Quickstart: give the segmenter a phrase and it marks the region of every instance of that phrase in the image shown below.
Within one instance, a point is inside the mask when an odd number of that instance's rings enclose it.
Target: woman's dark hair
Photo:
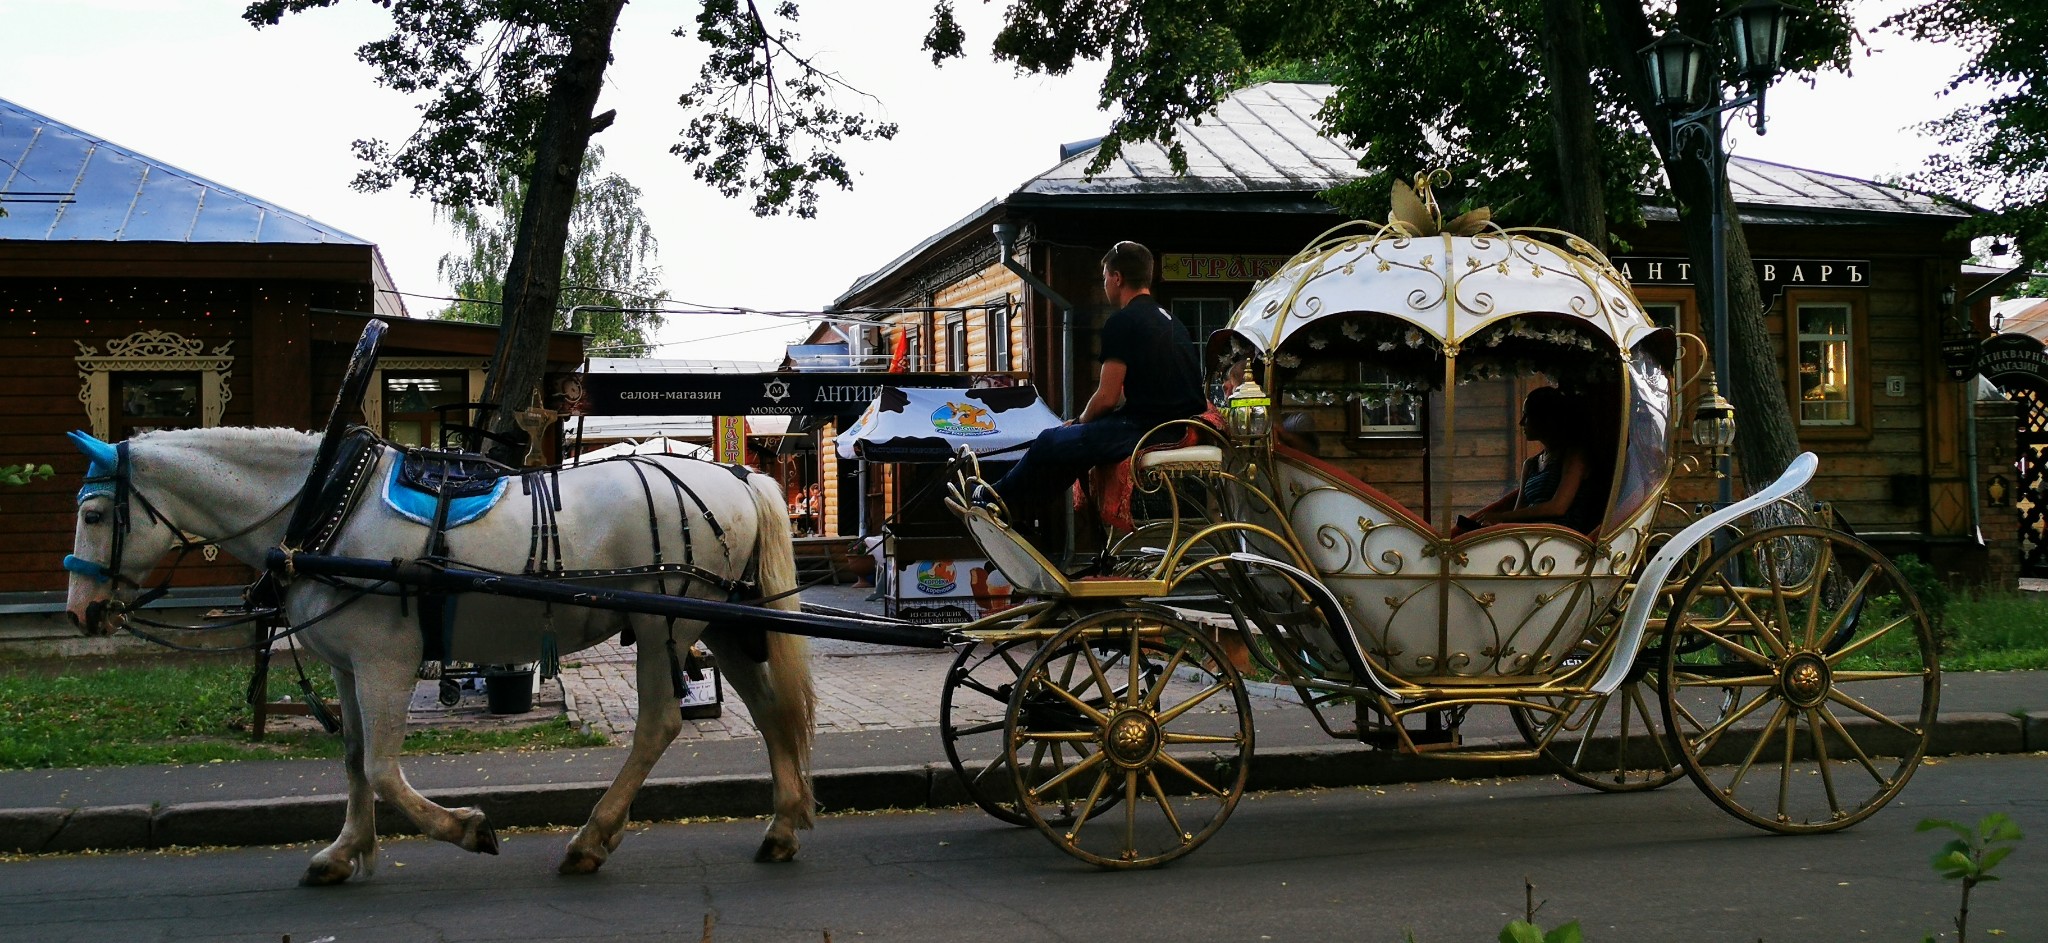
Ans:
[[[1531,390],[1524,402],[1522,418],[1529,437],[1543,442],[1550,447],[1577,448],[1583,440],[1576,420],[1573,415],[1575,411],[1573,399],[1558,388],[1545,386]]]

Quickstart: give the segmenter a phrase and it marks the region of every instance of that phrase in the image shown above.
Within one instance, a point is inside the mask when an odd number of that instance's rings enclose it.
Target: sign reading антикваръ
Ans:
[[[1758,280],[1766,297],[1789,287],[1870,288],[1871,263],[1866,260],[1781,259],[1752,259]],[[1695,282],[1693,261],[1685,257],[1616,256],[1611,260],[1632,285],[1691,285]]]

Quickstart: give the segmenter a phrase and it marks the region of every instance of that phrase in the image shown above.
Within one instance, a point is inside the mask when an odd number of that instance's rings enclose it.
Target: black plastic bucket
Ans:
[[[488,711],[492,714],[501,715],[522,714],[532,711],[534,700],[533,684],[534,670],[530,668],[522,670],[494,671],[486,674],[484,678]]]

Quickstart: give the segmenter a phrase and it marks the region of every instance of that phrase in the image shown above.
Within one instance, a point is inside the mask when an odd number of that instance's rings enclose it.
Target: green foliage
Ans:
[[[391,12],[392,33],[358,48],[355,56],[376,71],[376,84],[419,98],[420,127],[404,142],[362,139],[352,145],[366,165],[352,183],[357,189],[375,193],[408,181],[412,192],[448,206],[487,206],[500,191],[499,176],[508,167],[524,176],[576,32],[616,22],[603,16],[608,0],[372,0]],[[693,173],[729,197],[752,189],[757,214],[815,215],[818,185],[850,186],[850,172],[830,147],[845,141],[893,138],[896,127],[834,106],[834,92],[853,90],[792,48],[798,36],[784,25],[797,20],[797,4],[783,0],[765,16],[751,0],[704,0],[693,29],[678,28],[675,36],[694,36],[710,47],[697,81],[678,96],[689,118],[675,152],[694,164]],[[337,5],[341,0],[253,0],[242,15],[255,28],[275,25],[286,15]]]
[[[156,763],[196,763],[220,760],[335,757],[341,754],[340,740],[319,731],[273,732],[261,743],[251,742],[246,731],[253,714],[244,700],[251,671],[246,661],[236,660],[79,670],[53,676],[22,670],[0,673],[0,755],[0,769],[27,769]],[[604,738],[582,735],[560,720],[513,731],[416,731],[407,737],[408,752],[456,753],[515,748],[563,748],[602,745]],[[297,675],[286,659],[272,663],[268,686],[273,695],[298,692]],[[307,674],[324,699],[335,697],[331,677],[322,665],[308,664]]]
[[[1911,553],[1898,556],[1893,561],[1910,589],[1917,598],[1926,615],[1936,639],[1943,651],[1953,648],[1956,640],[1954,628],[1948,624],[1947,614],[1952,598],[1952,593],[1933,568]]]
[[[1077,60],[1109,60],[1099,100],[1104,109],[1116,114],[1088,171],[1094,173],[1108,167],[1127,142],[1157,141],[1164,145],[1174,168],[1185,169],[1185,149],[1174,137],[1176,121],[1197,121],[1214,110],[1235,87],[1250,65],[1244,46],[1248,38],[1255,42],[1269,27],[1263,17],[1289,8],[1266,0],[1013,0],[992,46],[997,59],[1015,62],[1022,70],[1057,75],[1066,74]],[[951,0],[943,0],[935,11],[935,25],[925,44],[936,62],[962,54],[965,37],[951,15]]]
[[[21,486],[38,479],[47,479],[54,476],[54,469],[49,464],[35,465],[16,464],[0,466],[0,485]]]
[[[1973,57],[1948,82],[1943,93],[1985,94],[1982,102],[1963,106],[1925,126],[1940,146],[1911,181],[1930,190],[1987,207],[1992,212],[1972,219],[1961,230],[1968,235],[2004,234],[2017,237],[2025,259],[2036,264],[2048,259],[2048,176],[2039,172],[2048,162],[2048,66],[2040,51],[2048,46],[2048,17],[2042,17],[2037,0],[1929,0],[1887,18],[1879,25],[1914,39],[1969,49]]]
[[[1948,604],[1945,621],[1947,646],[1939,657],[1943,672],[2048,669],[2048,620],[2041,619],[2041,604],[2017,593],[1954,597]],[[1912,635],[1905,631],[1893,631],[1842,663],[1841,669],[1870,670],[1911,668],[1919,663]],[[1896,600],[1873,598],[1871,617],[1883,624],[1896,612]]]
[[[1506,925],[1498,936],[1499,943],[1583,943],[1583,937],[1579,923],[1574,920],[1546,932],[1536,925],[1526,920],[1515,920]]]
[[[644,356],[650,335],[664,322],[660,314],[638,309],[658,308],[669,299],[658,262],[658,243],[641,205],[641,191],[621,175],[602,173],[603,150],[593,147],[586,157],[571,218],[557,306],[570,314],[566,328],[591,334],[590,349],[615,356]],[[437,314],[443,319],[498,324],[504,296],[504,274],[509,264],[526,195],[526,180],[515,173],[501,171],[496,177],[494,196],[487,207],[443,207],[438,214],[451,222],[469,251],[443,255],[437,272],[461,300]]]
[[[728,197],[754,192],[753,212],[760,217],[786,212],[805,218],[815,216],[820,183],[851,189],[850,170],[830,146],[849,140],[892,139],[898,126],[837,107],[833,96],[840,91],[862,94],[794,49],[799,34],[781,23],[772,28],[753,0],[704,0],[694,34],[711,48],[697,81],[678,98],[693,115],[683,131],[683,141],[670,150],[693,163],[693,175]],[[793,25],[799,14],[797,3],[784,0],[773,6],[772,17]],[[676,29],[676,36],[689,35],[688,29]]]
[[[2004,813],[1993,813],[1982,818],[1972,826],[1945,820],[1926,819],[1917,824],[1917,832],[1945,830],[1958,836],[1943,845],[1930,862],[1932,867],[1944,880],[1961,882],[1961,900],[1955,923],[1958,941],[1967,940],[1967,927],[1971,892],[1977,884],[1999,880],[1992,870],[2013,851],[2024,836],[2016,824]],[[1937,938],[1931,934],[1924,938],[1929,943]]]

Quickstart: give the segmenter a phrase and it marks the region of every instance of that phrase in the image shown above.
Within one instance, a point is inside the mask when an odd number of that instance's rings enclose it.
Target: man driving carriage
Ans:
[[[1104,293],[1119,309],[1108,318],[1100,332],[1100,373],[1097,388],[1075,419],[1041,433],[1019,461],[993,487],[1020,520],[1040,510],[1092,467],[1126,459],[1148,431],[1162,423],[1199,416],[1207,409],[1200,368],[1187,330],[1150,295],[1155,256],[1137,242],[1120,241],[1102,259]]]

